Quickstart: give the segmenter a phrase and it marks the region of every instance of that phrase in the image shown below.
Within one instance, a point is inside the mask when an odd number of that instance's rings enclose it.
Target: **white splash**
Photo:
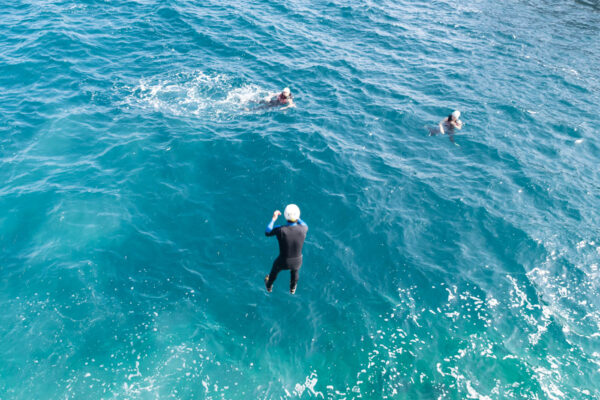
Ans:
[[[224,74],[207,74],[201,71],[197,71],[193,73],[181,73],[163,78],[141,79],[138,85],[130,89],[130,94],[124,99],[124,104],[131,107],[138,107],[176,116],[190,117],[199,116],[207,116],[215,118],[230,117],[244,111],[252,104],[258,101],[267,94],[267,91],[254,84],[238,84],[234,78]]]

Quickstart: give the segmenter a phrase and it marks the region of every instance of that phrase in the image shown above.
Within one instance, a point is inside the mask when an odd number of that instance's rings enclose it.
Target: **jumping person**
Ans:
[[[276,236],[279,244],[279,255],[275,260],[269,275],[265,276],[265,283],[267,292],[271,292],[273,284],[278,274],[282,270],[291,270],[290,291],[291,295],[295,293],[299,274],[299,270],[302,264],[302,248],[308,229],[306,223],[300,219],[300,210],[296,204],[288,204],[284,211],[284,216],[287,221],[286,225],[274,227],[274,224],[281,212],[277,209],[274,213],[271,221],[268,225],[265,232],[265,236]]]

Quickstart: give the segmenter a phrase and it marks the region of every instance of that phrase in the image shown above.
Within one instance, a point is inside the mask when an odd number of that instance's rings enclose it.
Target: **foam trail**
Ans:
[[[238,84],[234,78],[224,74],[207,74],[202,71],[197,71],[193,73],[180,73],[164,78],[141,79],[137,85],[131,89],[124,102],[127,106],[148,109],[179,117],[195,117],[202,116],[216,118],[230,118],[247,109],[249,105],[258,101],[268,93],[257,84]]]

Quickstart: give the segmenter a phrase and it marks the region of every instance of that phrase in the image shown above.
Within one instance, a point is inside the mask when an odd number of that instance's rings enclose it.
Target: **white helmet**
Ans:
[[[291,91],[290,91],[289,87],[287,87],[283,89],[282,93],[287,97],[289,97],[291,95]]]
[[[287,205],[284,211],[284,216],[287,221],[294,222],[298,220],[300,216],[300,210],[298,206],[294,204],[290,204],[288,205]]]
[[[456,119],[458,120],[461,114],[460,111],[456,110],[454,111],[453,111],[451,115]]]

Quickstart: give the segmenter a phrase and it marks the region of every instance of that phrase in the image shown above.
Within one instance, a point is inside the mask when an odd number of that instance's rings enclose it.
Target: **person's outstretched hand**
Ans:
[[[275,220],[281,215],[281,212],[278,210],[276,210],[275,212],[274,210],[273,217],[272,219]]]

